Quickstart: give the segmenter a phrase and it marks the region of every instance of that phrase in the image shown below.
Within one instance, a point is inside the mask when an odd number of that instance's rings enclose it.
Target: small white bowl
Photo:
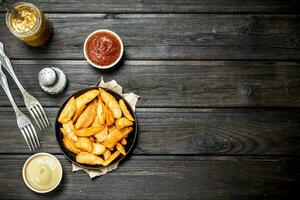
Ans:
[[[61,164],[58,159],[54,156],[48,153],[36,153],[28,158],[25,163],[23,167],[22,173],[23,179],[26,185],[33,191],[39,193],[46,193],[50,192],[56,188],[60,183],[62,178],[63,172]],[[32,185],[30,183],[26,174],[26,170],[30,162],[38,156],[44,156],[49,157],[49,158],[54,160],[55,161],[55,165],[59,168],[59,176],[55,185],[54,185],[50,188],[46,190],[40,190]]]
[[[124,48],[123,47],[123,43],[121,39],[115,32],[105,29],[100,29],[91,33],[86,39],[84,43],[83,52],[84,50],[84,55],[86,59],[89,63],[91,65],[95,67],[95,68],[102,69],[108,69],[114,66],[119,62],[123,55]],[[91,36],[92,36],[97,33],[100,33],[103,32],[109,33],[115,37],[117,38],[117,39],[120,43],[121,48],[120,50],[120,54],[118,58],[112,63],[109,65],[99,65],[92,62],[89,57],[86,51],[86,48],[87,42]]]

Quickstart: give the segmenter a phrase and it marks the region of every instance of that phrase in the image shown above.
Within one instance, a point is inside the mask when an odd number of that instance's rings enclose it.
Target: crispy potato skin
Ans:
[[[95,155],[87,152],[81,152],[76,155],[76,162],[83,164],[96,165],[103,165],[103,159],[98,156]]]
[[[77,130],[74,131],[74,132],[77,136],[84,137],[89,137],[94,135],[98,133],[104,128],[105,128],[104,126],[102,127],[91,127],[83,129]]]
[[[88,152],[92,152],[93,149],[93,145],[91,144],[93,144],[90,140],[89,138],[85,137],[79,137],[77,142],[75,144],[76,147],[84,151]]]
[[[129,120],[125,117],[124,117],[117,119],[115,122],[117,128],[120,129],[134,125],[133,124],[133,122]]]
[[[66,137],[63,138],[63,143],[66,148],[66,149],[75,154],[77,154],[81,152],[81,150],[76,147],[73,142]]]
[[[106,114],[105,116],[104,104],[102,100],[101,95],[99,95],[98,98],[98,104],[97,111],[97,115],[99,122],[99,124],[103,125],[104,123],[105,125]]]
[[[90,103],[89,103],[85,110],[82,113],[77,120],[75,126],[76,129],[85,128],[89,127],[93,122],[95,119],[97,113],[96,110],[97,106],[97,102],[98,101],[94,100]]]
[[[116,146],[116,148],[119,152],[125,156],[126,154],[125,148],[121,145],[123,144],[118,143]]]
[[[108,159],[103,162],[103,166],[107,166],[120,155],[120,152],[119,151],[115,151]]]
[[[61,123],[65,123],[67,122],[72,118],[76,111],[76,102],[74,97],[72,97],[67,103],[60,114],[60,117],[59,115],[58,121]]]
[[[128,120],[133,121],[134,121],[134,119],[130,113],[125,103],[121,98],[119,101],[120,110],[121,109],[124,115]]]
[[[91,101],[96,97],[99,95],[99,91],[97,89],[93,89],[93,90],[88,91],[76,98],[76,101],[77,109],[80,109]]]
[[[76,111],[72,119],[72,122],[75,123],[76,123],[77,120],[83,111],[86,107],[86,105],[85,105],[79,109],[76,109]]]
[[[124,138],[122,138],[121,143],[123,145],[127,145],[127,140]]]
[[[111,112],[107,107],[107,106],[104,105],[103,107],[104,109],[106,121],[107,126],[110,126],[114,124],[115,120]]]
[[[108,107],[112,114],[115,119],[121,118],[122,114],[122,112],[116,99],[110,94],[104,90],[100,88],[99,90],[103,101],[107,107]]]

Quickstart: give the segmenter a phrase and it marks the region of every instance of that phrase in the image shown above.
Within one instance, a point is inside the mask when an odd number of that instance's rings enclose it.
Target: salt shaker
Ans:
[[[67,78],[63,71],[58,68],[52,67],[50,68],[45,68],[40,71],[38,75],[38,77],[39,83],[43,91],[50,94],[57,94],[63,91],[66,86],[67,82]]]

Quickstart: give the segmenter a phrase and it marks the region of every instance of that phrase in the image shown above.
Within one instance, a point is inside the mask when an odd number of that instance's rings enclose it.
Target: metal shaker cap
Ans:
[[[67,78],[63,71],[58,68],[52,67],[50,68],[45,68],[40,71],[38,75],[39,83],[42,89],[43,90],[48,93],[51,94],[57,94],[61,92],[66,86],[67,82]]]

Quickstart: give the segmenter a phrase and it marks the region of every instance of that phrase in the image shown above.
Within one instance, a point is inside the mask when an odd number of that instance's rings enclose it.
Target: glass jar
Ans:
[[[6,17],[6,23],[11,33],[12,33],[18,38],[27,44],[31,46],[40,46],[46,43],[50,37],[52,33],[52,26],[46,18],[42,11],[41,11],[36,7],[32,4],[23,2],[19,2],[13,5],[13,6],[18,13],[24,18],[22,19],[18,18],[10,12],[7,12]]]

